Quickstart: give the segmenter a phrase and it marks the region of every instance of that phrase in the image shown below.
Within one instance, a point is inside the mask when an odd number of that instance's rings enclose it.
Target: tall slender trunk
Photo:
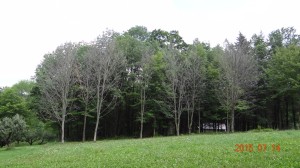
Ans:
[[[66,115],[67,101],[67,96],[66,92],[63,92],[62,107],[62,115],[61,130],[61,142],[64,143],[65,129],[65,119]]]
[[[226,115],[227,113],[226,120],[226,132],[229,133],[230,132],[229,119],[229,112],[227,109],[226,112],[227,110]]]
[[[293,120],[293,126],[295,130],[296,128],[296,115],[294,103],[294,98],[292,98],[292,106]]]
[[[143,122],[141,121],[140,125],[140,138],[143,138]],[[141,120],[142,120],[143,120],[143,113],[141,116]]]
[[[236,131],[234,129],[234,122],[235,124],[234,116],[235,118],[234,114],[235,110],[234,112],[234,108],[232,108],[231,111],[231,132],[232,132]]]
[[[86,127],[87,113],[87,105],[85,108],[84,117],[83,130],[83,134],[82,141],[84,142],[86,139]]]
[[[179,118],[178,120],[179,116],[179,112],[178,111],[179,107],[177,108],[176,92],[176,89],[174,87],[175,87],[173,83],[173,94],[174,94],[173,96],[174,110],[174,119],[176,134],[178,137],[179,133],[179,126],[178,122]]]
[[[189,135],[191,133],[190,126],[190,110],[191,112],[189,102],[187,102],[187,116],[188,114],[187,118],[188,122],[187,120],[188,131]]]
[[[189,134],[191,134],[192,129],[193,119],[195,108],[195,91],[193,91],[193,94],[191,102],[192,100],[192,107],[190,111],[189,108],[188,106],[188,109],[190,112],[190,116],[187,117],[189,118],[188,122],[189,120],[188,124]],[[188,105],[189,106],[189,102]]]
[[[143,130],[144,116],[145,101],[145,88],[141,88],[141,101],[140,99],[141,103],[141,114],[140,129],[140,138],[143,138]]]
[[[65,122],[65,116],[63,113],[62,117],[61,130],[61,143],[64,143],[64,136]]]
[[[153,137],[156,136],[156,118],[154,114],[153,128]]]
[[[177,124],[176,122],[176,135],[179,136],[180,134],[180,130],[179,132],[180,127],[180,123],[179,120]]]
[[[83,128],[83,132],[82,141],[84,142],[86,139],[86,125],[88,110],[89,93],[89,92],[88,88],[86,91],[86,95],[84,99],[85,103],[83,104],[85,104],[84,119]]]
[[[198,116],[198,132],[200,135],[201,131],[201,111],[199,107]]]
[[[177,120],[178,120],[177,116],[177,112],[175,112],[175,116],[174,120],[175,124],[176,135],[179,135],[178,131],[179,133],[178,122]]]
[[[288,113],[289,115],[288,110],[288,99],[286,96],[285,101],[286,115],[286,129],[289,129],[289,119],[287,118],[289,117]]]
[[[101,103],[99,103],[97,99],[98,104],[97,102],[97,111],[96,124],[94,132],[94,136],[93,141],[96,141],[97,139],[97,135],[99,123],[100,117],[100,110],[98,112],[98,108],[99,110],[100,108],[100,104],[103,104]],[[101,100],[100,102],[102,102]]]
[[[97,92],[97,105],[96,110],[97,108],[97,113],[96,124],[94,132],[94,137],[93,141],[96,141],[97,139],[97,135],[99,123],[101,111],[103,100],[104,92],[105,88],[106,76],[105,78],[104,76],[102,85],[101,90],[101,96],[100,93],[100,79],[101,81],[100,77],[98,81]]]

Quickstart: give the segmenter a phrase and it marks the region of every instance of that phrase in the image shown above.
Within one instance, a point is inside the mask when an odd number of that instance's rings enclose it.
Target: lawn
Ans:
[[[49,143],[44,145],[22,146],[13,148],[9,150],[4,148],[0,149],[0,167],[75,167],[157,167],[246,167],[300,167],[300,131],[291,130],[289,131],[253,132],[226,134],[213,134],[187,135],[176,137],[163,137],[140,139],[104,140],[95,142],[71,142],[63,144],[57,143]]]

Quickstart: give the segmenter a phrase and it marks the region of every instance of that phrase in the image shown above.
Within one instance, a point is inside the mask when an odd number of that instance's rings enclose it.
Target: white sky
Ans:
[[[233,42],[240,31],[249,39],[254,33],[258,33],[261,31],[266,35],[273,30],[283,27],[293,26],[300,31],[300,11],[299,9],[300,1],[296,0],[108,0],[104,1],[100,0],[0,0],[0,87],[5,86],[11,86],[21,80],[28,79],[33,76],[37,66],[42,60],[44,54],[54,51],[58,45],[71,41],[74,42],[84,41],[88,42],[93,40],[107,28],[112,29],[119,32],[123,32],[136,25],[146,26],[149,31],[160,28],[167,31],[174,30],[178,30],[180,34],[187,43],[192,43],[193,39],[197,38],[201,41],[210,42],[212,46],[223,43],[226,38]]]

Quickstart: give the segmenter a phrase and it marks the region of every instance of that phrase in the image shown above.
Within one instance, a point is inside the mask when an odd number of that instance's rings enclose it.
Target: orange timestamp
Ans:
[[[265,144],[259,144],[256,146],[255,146],[252,144],[237,144],[235,145],[236,149],[235,147],[235,152],[251,152],[255,151],[262,152],[267,152],[265,151],[270,150],[274,152],[280,152],[280,145],[278,144],[273,144],[269,145]]]

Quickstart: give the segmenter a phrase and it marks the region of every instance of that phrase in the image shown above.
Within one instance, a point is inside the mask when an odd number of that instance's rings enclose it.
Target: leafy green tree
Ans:
[[[148,32],[146,27],[142,26],[137,26],[130,28],[126,33],[125,31],[124,35],[128,35],[127,34],[135,39],[140,40],[138,41],[142,41],[144,42],[148,40],[150,36],[150,33]]]
[[[151,75],[150,80],[148,88],[148,101],[147,106],[148,104],[147,118],[152,119],[153,136],[154,136],[158,133],[163,133],[165,128],[169,128],[169,121],[171,118],[172,114],[171,114],[168,106],[165,102],[165,97],[167,97],[166,80],[166,63],[164,60],[164,56],[163,52],[159,51],[152,57],[151,63],[150,61]]]
[[[300,43],[300,35],[296,34],[296,29],[292,27],[287,27],[289,28],[284,28],[278,29],[274,31],[272,31],[269,35],[269,45],[271,48],[270,52],[273,53],[275,53],[276,49],[277,48],[290,46],[288,45],[299,45]]]
[[[11,88],[5,88],[0,95],[0,117],[11,117],[17,114],[19,114],[26,117],[29,116],[29,111],[24,97],[21,96],[15,89]]]
[[[272,92],[267,86],[265,70],[267,67],[268,61],[270,60],[271,56],[269,52],[268,46],[268,42],[267,41],[262,33],[258,34],[253,34],[251,42],[253,46],[253,52],[258,65],[258,81],[256,86],[252,91],[252,99],[250,104],[251,112],[253,112],[253,116],[251,117],[247,117],[251,119],[249,123],[253,123],[249,127],[256,128],[258,127],[256,126],[271,127],[272,122],[268,116],[270,116],[270,109],[269,111],[267,107],[268,107],[270,103],[270,96],[268,95],[272,94]]]
[[[22,80],[12,86],[11,88],[16,91],[19,95],[23,97],[28,98],[32,89],[35,85],[34,81],[26,80]]]
[[[149,40],[156,45],[157,43],[160,48],[168,48],[169,45],[171,45],[178,50],[183,50],[183,51],[187,50],[188,46],[183,39],[179,34],[179,32],[175,30],[173,30],[169,32],[159,29],[156,29],[151,32]]]
[[[122,82],[122,95],[124,102],[126,123],[127,127],[126,128],[129,135],[133,134],[133,131],[135,127],[135,121],[140,121],[140,136],[142,136],[143,124],[145,119],[144,116],[146,101],[146,89],[148,78],[143,68],[145,68],[149,61],[150,57],[154,51],[151,51],[152,46],[148,42],[149,34],[147,31],[147,29],[141,26],[137,26],[130,29],[121,36],[117,37],[117,46],[119,50],[123,53],[127,60],[126,65],[126,71],[123,75]],[[150,72],[149,68],[146,72]]]
[[[285,47],[277,48],[276,52],[273,56],[266,70],[268,83],[269,87],[275,89],[276,93],[273,97],[287,97],[296,95],[296,93],[299,93],[300,87],[300,77],[298,72],[300,71],[300,47],[295,45],[289,45],[291,46]],[[296,115],[294,110],[293,112],[294,128],[296,128],[296,123],[300,121],[296,121]],[[287,123],[287,128],[288,126],[288,113],[286,117]]]
[[[219,86],[218,88],[220,81],[221,69],[219,64],[218,59],[219,56],[224,54],[223,48],[219,46],[217,46],[210,49],[206,49],[207,54],[206,74],[204,98],[202,107],[203,106],[202,110],[200,109],[202,112],[203,118],[210,122],[213,121],[220,121],[223,123],[226,116],[224,113],[225,110],[221,107],[220,102],[217,98],[219,94]],[[199,133],[201,125],[200,122],[200,118],[198,119],[199,127]],[[201,115],[200,113],[198,117],[202,116]]]

